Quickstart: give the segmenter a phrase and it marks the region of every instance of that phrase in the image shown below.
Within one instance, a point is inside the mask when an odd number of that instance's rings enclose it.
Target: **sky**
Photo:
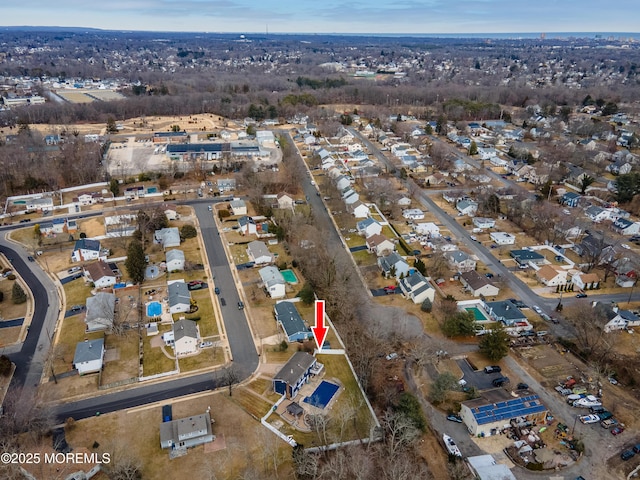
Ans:
[[[55,26],[86,27],[121,30],[263,33],[375,33],[379,34],[500,33],[607,32],[640,32],[640,11],[637,0],[378,0],[93,0],[3,0],[0,9],[0,26]]]

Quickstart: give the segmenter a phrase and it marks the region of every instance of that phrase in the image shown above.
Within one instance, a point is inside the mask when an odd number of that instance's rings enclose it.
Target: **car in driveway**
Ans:
[[[510,382],[509,378],[504,376],[502,376],[493,380],[492,383],[494,387],[501,387]]]
[[[383,288],[384,292],[388,294],[392,294],[395,293],[396,287],[394,286],[387,286]]]
[[[582,292],[575,295],[576,298],[586,298],[589,296],[586,293]]]
[[[210,341],[200,342],[199,348],[206,348],[211,347],[213,346],[213,342]]]
[[[461,417],[455,414],[450,414],[445,418],[449,421],[450,421],[458,423],[462,423],[462,421]]]
[[[484,372],[488,374],[501,372],[501,367],[499,366],[487,366],[485,367],[484,368]]]
[[[197,280],[193,281],[191,281],[187,283],[188,290],[198,290],[204,288],[206,285],[203,281]]]
[[[69,274],[72,274],[78,272],[83,268],[80,267],[73,267],[67,270],[68,275]]]
[[[583,415],[579,417],[580,422],[584,424],[591,424],[596,423],[600,421],[600,417],[598,415],[594,414],[590,414],[588,415]]]

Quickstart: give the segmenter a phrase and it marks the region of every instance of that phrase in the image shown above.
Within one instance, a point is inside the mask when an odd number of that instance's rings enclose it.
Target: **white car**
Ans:
[[[535,305],[532,307],[535,312],[539,314],[542,314],[542,311],[539,306]]]
[[[589,414],[591,415],[583,415],[579,417],[579,420],[584,424],[589,424],[596,423],[600,421],[600,417],[598,415],[594,414]]]
[[[622,243],[621,246],[621,247],[626,249],[628,250],[632,248],[627,244],[623,243]]]

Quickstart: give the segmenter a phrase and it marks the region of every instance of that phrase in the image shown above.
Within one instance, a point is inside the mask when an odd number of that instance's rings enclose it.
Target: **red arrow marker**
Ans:
[[[315,300],[315,326],[311,329],[314,335],[319,352],[322,350],[322,346],[326,337],[329,327],[324,325],[325,304],[325,300]]]

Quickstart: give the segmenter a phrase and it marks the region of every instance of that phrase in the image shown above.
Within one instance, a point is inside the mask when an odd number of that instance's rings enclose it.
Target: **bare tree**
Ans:
[[[221,386],[228,387],[229,395],[231,398],[232,394],[233,387],[240,382],[241,378],[240,374],[236,367],[232,364],[223,368],[220,372],[216,373],[215,376]]]

